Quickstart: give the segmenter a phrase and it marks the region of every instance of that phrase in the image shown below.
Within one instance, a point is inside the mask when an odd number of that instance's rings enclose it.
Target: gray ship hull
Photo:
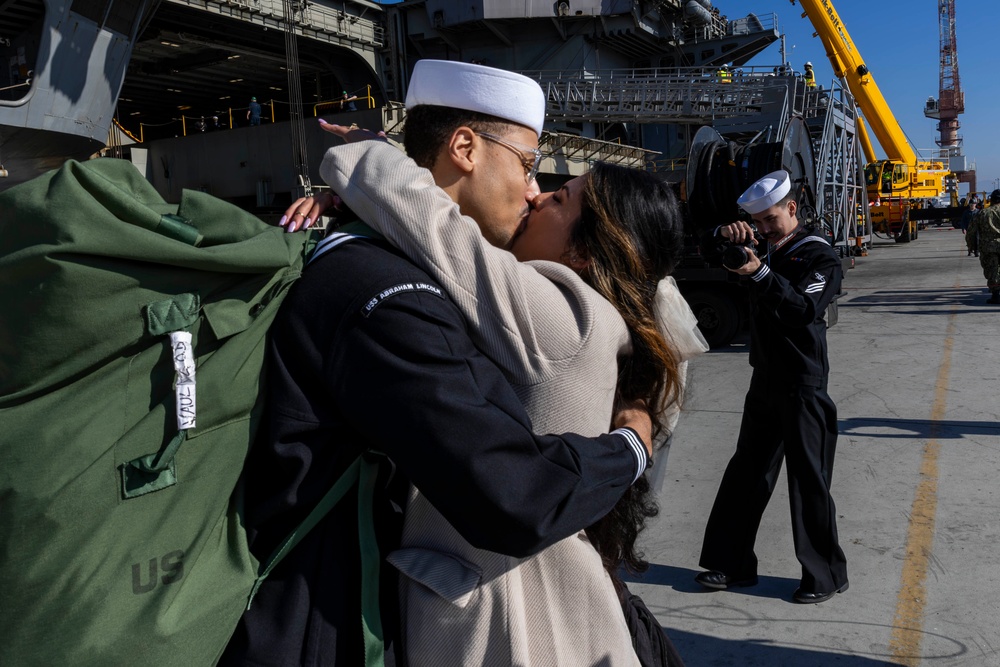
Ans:
[[[122,2],[100,3],[102,12],[92,17],[71,9],[71,3],[55,0],[45,0],[44,4],[31,2],[20,25],[12,24],[18,16],[3,17],[7,27],[0,51],[9,60],[20,61],[22,67],[4,71],[4,95],[0,99],[0,162],[8,175],[0,180],[0,189],[28,180],[70,158],[85,159],[106,144],[134,41],[140,26],[150,12],[151,2]],[[97,10],[85,3],[84,11]]]

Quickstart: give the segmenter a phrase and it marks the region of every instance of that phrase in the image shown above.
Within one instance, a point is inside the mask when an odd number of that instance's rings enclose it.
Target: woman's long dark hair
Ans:
[[[632,340],[632,356],[620,361],[617,401],[646,400],[656,438],[664,412],[680,401],[681,383],[678,354],[658,328],[653,306],[658,282],[672,272],[679,258],[682,245],[682,221],[677,200],[670,186],[649,172],[605,163],[596,163],[590,172],[583,196],[582,215],[570,238],[571,250],[583,254],[590,260],[584,276],[590,285],[616,307],[628,326]],[[630,487],[609,514],[586,530],[621,595],[622,587],[617,572],[621,566],[634,573],[646,571],[648,564],[636,547],[636,540],[650,518],[656,516],[658,508],[645,475]]]

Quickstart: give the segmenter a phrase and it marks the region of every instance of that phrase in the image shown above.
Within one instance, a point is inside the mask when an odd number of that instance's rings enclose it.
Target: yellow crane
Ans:
[[[873,226],[891,234],[899,241],[908,241],[917,236],[917,225],[910,215],[911,207],[921,199],[937,197],[947,191],[946,179],[950,174],[948,167],[943,161],[921,160],[911,146],[830,0],[798,0],[803,10],[803,16],[810,20],[823,44],[836,76],[846,83],[872,132],[886,155],[886,160],[877,160],[870,139],[862,123],[859,134],[868,164],[865,169],[868,199]]]

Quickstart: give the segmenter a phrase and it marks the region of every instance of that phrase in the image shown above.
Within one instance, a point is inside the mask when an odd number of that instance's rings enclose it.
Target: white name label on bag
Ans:
[[[195,366],[191,333],[186,331],[170,332],[171,346],[176,377],[175,402],[176,417],[179,431],[196,427],[196,393]]]

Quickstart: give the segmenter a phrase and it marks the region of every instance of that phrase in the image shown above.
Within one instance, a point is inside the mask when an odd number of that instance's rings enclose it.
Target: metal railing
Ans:
[[[775,67],[743,67],[724,73],[718,68],[642,68],[607,70],[560,71],[540,70],[521,72],[539,82],[546,94],[548,117],[572,121],[701,122],[707,119],[758,115],[768,98],[767,92],[777,87],[788,89],[795,79],[793,74],[775,76]],[[785,97],[774,93],[771,97]]]
[[[300,31],[305,30],[312,30],[337,36],[344,39],[377,47],[385,46],[385,31],[382,23],[349,12],[350,3],[345,1],[340,8],[314,3],[305,4],[301,12],[290,20]],[[261,20],[268,19],[272,22],[285,22],[283,0],[168,0],[173,3],[181,4],[223,15],[245,14],[251,19],[258,16]]]
[[[546,131],[540,136],[539,147],[543,156],[578,163],[590,164],[596,161],[608,162],[641,168],[654,159],[659,152],[628,145],[619,142],[594,139],[566,133]]]
[[[164,123],[139,123],[137,134],[127,128],[117,119],[113,119],[114,124],[125,134],[138,143],[144,143],[145,139],[144,134],[147,127],[156,128],[179,125],[179,136],[185,136],[221,130],[234,129],[242,124],[234,120],[234,113],[238,114],[249,111],[249,107],[234,108],[230,106],[225,113],[225,119],[222,123],[217,125],[210,121],[221,118],[217,115],[203,116],[204,115],[191,116],[183,114]],[[288,104],[288,101],[272,100],[261,102],[262,112],[268,109],[271,123],[276,123],[275,108],[277,104]],[[204,126],[199,125],[204,120]],[[244,119],[243,124],[247,124]]]
[[[368,109],[375,109],[375,100],[371,92],[371,85],[366,85],[366,96],[359,96],[355,95],[345,99],[341,98],[337,98],[316,103],[313,107],[313,114],[315,118],[322,109],[330,108],[334,111],[343,111],[346,104],[350,102],[366,103]]]
[[[34,89],[32,86],[34,79],[33,72],[29,72],[29,77],[24,81],[18,82],[11,85],[0,88],[0,107],[14,107],[23,105],[31,95]]]
[[[735,35],[748,35],[763,32],[778,31],[777,15],[773,13],[758,14],[751,14],[741,18],[730,20],[718,14],[713,15],[709,23],[701,25],[692,25],[685,29],[683,35],[686,42],[698,43]]]

